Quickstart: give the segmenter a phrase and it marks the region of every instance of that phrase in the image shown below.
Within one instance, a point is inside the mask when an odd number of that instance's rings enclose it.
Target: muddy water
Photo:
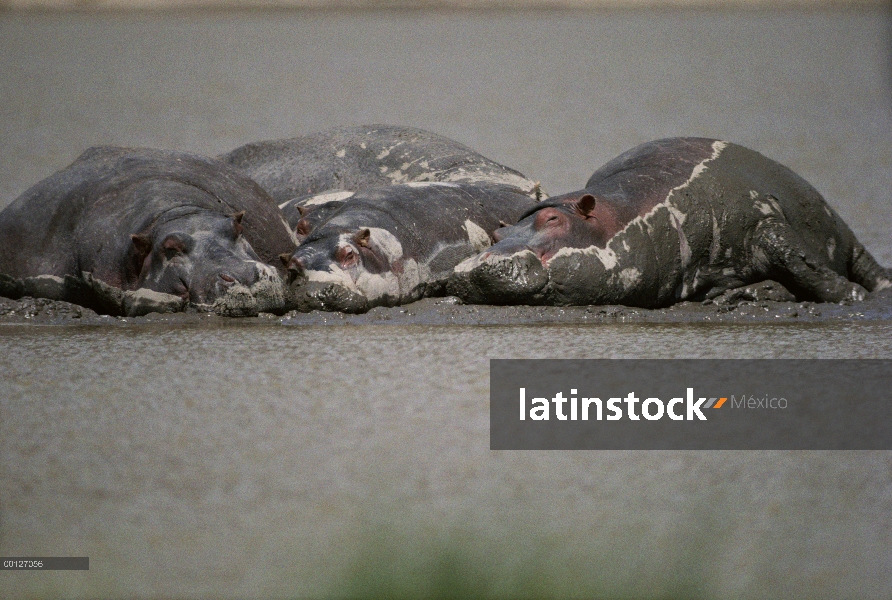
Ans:
[[[804,589],[819,593],[829,581],[835,589],[884,590],[889,554],[889,453],[751,452],[488,452],[488,359],[511,357],[711,357],[718,351],[734,357],[892,357],[892,323],[850,324],[827,326],[691,326],[657,325],[438,327],[406,326],[169,328],[164,326],[83,329],[8,328],[0,339],[2,366],[3,552],[91,556],[90,574],[3,574],[6,587],[16,576],[27,590],[78,590],[91,594],[204,594],[321,596],[381,585],[385,590],[426,590],[445,577],[447,584],[512,595],[542,588],[554,592],[737,595],[796,595]]]
[[[516,311],[481,319],[497,325],[412,325],[397,310],[358,320],[322,317],[230,323],[212,319],[60,326],[0,325],[0,555],[88,555],[90,572],[0,573],[0,596],[217,596],[254,597],[366,595],[728,597],[889,597],[892,593],[892,461],[888,452],[489,452],[488,447],[488,359],[511,357],[892,357],[892,320],[879,308],[866,319],[857,306],[800,312],[775,307],[785,324],[738,322],[627,323],[617,312],[590,324],[583,313]],[[449,135],[543,182],[554,194],[578,187],[598,164],[636,143],[670,134],[728,137],[787,163],[819,187],[881,262],[892,265],[892,170],[888,12],[876,11],[751,12],[233,13],[158,15],[0,15],[0,205],[95,143],[146,145],[216,153],[255,139],[287,136],[353,122],[405,123]]]

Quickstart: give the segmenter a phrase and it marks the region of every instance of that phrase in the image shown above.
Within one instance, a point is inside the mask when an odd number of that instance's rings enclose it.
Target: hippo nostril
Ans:
[[[535,249],[534,252],[537,256],[543,266],[547,268],[549,262],[553,256],[555,252],[550,249]]]
[[[235,278],[230,275],[226,273],[219,273],[218,276],[219,280],[219,284],[225,289],[231,287],[237,282]]]
[[[224,274],[220,274],[220,278],[224,281],[230,283],[235,283],[235,279],[227,274],[223,273]]]
[[[178,295],[185,300],[191,300],[191,292],[187,282],[181,278],[174,286],[173,291],[174,295]]]

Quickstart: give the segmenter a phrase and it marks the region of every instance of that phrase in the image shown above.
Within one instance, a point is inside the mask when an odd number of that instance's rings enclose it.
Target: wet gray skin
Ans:
[[[261,185],[280,206],[309,196],[413,182],[490,182],[514,186],[532,194],[535,183],[516,171],[489,159],[453,140],[418,128],[387,125],[362,125],[336,128],[290,139],[264,141],[247,144],[218,158],[242,170]]]
[[[801,299],[835,302],[858,299],[892,285],[889,272],[878,265],[845,224],[812,186],[787,168],[751,150],[722,141],[698,138],[672,138],[644,144],[627,152],[595,172],[583,190],[548,200],[528,212],[517,224],[494,232],[495,246],[457,266],[446,288],[469,302],[503,304],[552,304],[559,305],[620,304],[645,307],[666,306],[679,301],[712,298],[728,290],[767,279],[777,280]]]
[[[286,220],[294,232],[296,240],[301,243],[311,231],[326,221],[340,209],[343,201],[352,196],[352,191],[342,193],[330,193],[318,195],[314,194],[295,199],[283,205],[282,210]]]
[[[310,234],[293,253],[281,258],[288,268],[292,292],[290,302],[300,310],[317,309],[362,312],[379,305],[392,306],[443,293],[445,281],[459,262],[476,254],[491,244],[490,234],[504,222],[513,222],[536,202],[518,188],[494,184],[444,183],[410,183],[360,191],[344,202],[340,210]]]
[[[337,210],[338,205],[357,191],[368,188],[415,182],[499,183],[516,187],[538,200],[543,196],[538,184],[517,171],[495,162],[451,139],[417,128],[386,125],[364,125],[337,128],[290,139],[265,141],[247,144],[219,158],[238,168],[260,184],[273,198],[283,211],[290,226],[300,240]]]
[[[135,261],[144,256],[135,288],[147,288],[154,291],[180,296],[187,302],[206,304],[225,294],[235,283],[250,286],[259,281],[261,270],[257,267],[261,260],[243,237],[241,223],[244,213],[238,213],[231,217],[208,211],[197,212],[186,208],[187,216],[177,216],[156,225],[151,234],[132,234]]]
[[[280,278],[266,263],[280,251],[287,251],[295,246],[280,211],[260,187],[229,166],[204,157],[169,151],[105,147],[90,149],[68,167],[37,184],[0,213],[0,273],[24,282],[24,292],[77,302],[110,313],[130,311],[119,303],[123,292],[143,290],[140,310],[168,310],[182,308],[189,304],[212,304],[236,287],[247,288]],[[90,289],[101,297],[90,297]]]

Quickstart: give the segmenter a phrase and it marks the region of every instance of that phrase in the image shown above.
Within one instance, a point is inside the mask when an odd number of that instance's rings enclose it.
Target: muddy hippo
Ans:
[[[799,298],[833,302],[863,298],[866,293],[892,286],[888,272],[877,264],[845,224],[811,185],[786,167],[744,147],[719,140],[696,138],[673,138],[646,143],[619,156],[595,172],[583,190],[553,198],[532,208],[517,224],[494,232],[497,243],[485,252],[458,265],[448,284],[448,291],[470,302],[501,304],[549,304],[562,305],[617,304],[657,308],[680,301],[712,298],[727,290],[771,278],[783,284]]]
[[[242,304],[247,291],[263,289],[267,297],[256,299],[253,310],[281,308],[282,282],[269,261],[278,261],[279,254],[293,250],[296,244],[276,204],[257,184],[232,167],[216,160],[180,152],[110,147],[89,148],[69,166],[32,187],[0,213],[0,265],[5,291],[75,301],[111,314],[133,314],[182,308],[188,303],[203,305],[224,301],[233,292]]]
[[[315,309],[362,312],[379,305],[391,306],[413,301],[425,296],[442,294],[444,284],[456,264],[491,245],[490,234],[504,221],[513,222],[536,203],[525,191],[503,184],[481,183],[417,182],[366,189],[355,193],[335,214],[311,233],[295,251],[282,257],[290,274],[293,305],[302,311]]]
[[[323,223],[341,208],[343,201],[351,197],[356,192],[350,191],[337,191],[318,194],[313,194],[298,198],[283,204],[281,208],[287,222],[294,232],[295,237],[298,242],[303,241],[310,232]]]
[[[319,206],[326,203],[344,201],[352,193],[366,188],[413,182],[430,182],[499,183],[513,186],[538,199],[543,196],[537,184],[518,172],[488,159],[467,147],[448,138],[416,128],[384,125],[366,125],[337,128],[291,139],[256,142],[246,145],[218,158],[241,169],[268,191],[288,217],[291,227],[296,229],[301,218],[307,218],[302,228],[306,233],[333,210],[319,212]]]

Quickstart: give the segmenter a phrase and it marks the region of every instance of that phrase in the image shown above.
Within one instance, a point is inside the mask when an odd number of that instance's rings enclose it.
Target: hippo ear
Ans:
[[[283,253],[279,255],[279,257],[284,266],[287,267],[289,263],[291,257],[291,253]]]
[[[308,212],[306,208],[302,206],[298,206],[296,207],[302,218]]]
[[[361,230],[356,234],[355,239],[356,243],[360,246],[368,248],[370,245],[370,229],[366,228]]]
[[[576,209],[583,217],[587,217],[591,214],[595,207],[596,201],[593,195],[589,194],[585,194],[576,202]]]
[[[304,236],[308,235],[311,231],[312,227],[309,221],[305,218],[301,218],[298,222],[295,231],[298,236]]]
[[[245,214],[245,211],[241,211],[232,215],[233,223],[233,229],[235,237],[240,236],[243,232],[242,220]]]

